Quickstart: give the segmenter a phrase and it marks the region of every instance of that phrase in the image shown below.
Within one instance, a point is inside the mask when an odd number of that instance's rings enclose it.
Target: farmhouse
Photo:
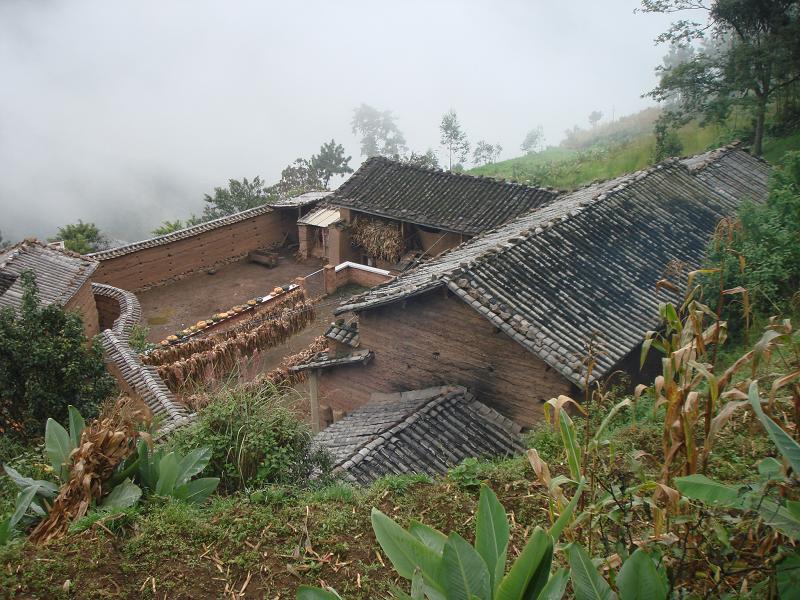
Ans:
[[[99,332],[98,312],[94,300],[91,285],[91,277],[98,267],[96,261],[69,251],[31,239],[22,242],[0,253],[0,309],[10,307],[16,311],[20,309],[22,304],[23,290],[21,275],[28,270],[35,275],[40,303],[44,305],[55,304],[80,313],[84,323],[84,331],[87,337],[91,337]]]
[[[320,415],[347,413],[379,398],[380,394],[440,385],[461,385],[492,408],[525,427],[540,420],[544,401],[560,394],[571,394],[622,369],[635,379],[638,373],[638,351],[645,332],[657,326],[658,302],[679,300],[676,294],[655,284],[665,277],[681,280],[688,268],[699,265],[719,220],[732,214],[744,198],[763,202],[767,192],[768,165],[733,146],[682,161],[669,160],[651,169],[579,189],[479,236],[339,306],[337,314],[355,313],[358,323],[357,353],[370,355],[370,361],[349,361],[341,355],[311,367],[319,378]],[[590,340],[594,348],[596,365],[589,374],[585,359]]]
[[[345,183],[325,199],[327,206],[298,221],[301,255],[325,257],[333,266],[348,261],[372,265],[395,271],[402,270],[413,258],[435,256],[488,229],[498,226],[519,215],[547,204],[558,195],[552,190],[416,166],[382,157],[369,158]]]

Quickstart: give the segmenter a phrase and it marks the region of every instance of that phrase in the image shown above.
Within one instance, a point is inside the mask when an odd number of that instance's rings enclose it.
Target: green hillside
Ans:
[[[655,137],[652,126],[659,111],[651,108],[588,131],[575,130],[560,146],[552,146],[540,152],[474,168],[467,172],[471,174],[494,177],[519,182],[565,189],[575,188],[595,180],[608,179],[648,167],[654,163]],[[678,131],[684,155],[696,154],[722,145],[735,138],[730,127],[702,127],[696,122],[691,122]],[[765,138],[764,158],[772,162],[779,160],[786,151],[800,149],[800,131],[790,136],[782,138]]]

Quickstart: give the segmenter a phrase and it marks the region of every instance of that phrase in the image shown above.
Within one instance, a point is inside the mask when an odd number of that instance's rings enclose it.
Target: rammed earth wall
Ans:
[[[296,241],[296,210],[275,210],[247,217],[232,223],[223,223],[174,240],[169,236],[149,242],[141,242],[130,246],[133,250],[118,249],[96,254],[95,258],[101,262],[93,277],[94,281],[133,291],[137,291],[165,283],[189,274],[245,257],[250,251],[281,243],[286,239]]]
[[[374,359],[366,366],[351,366],[321,371],[320,383],[320,403],[338,411],[348,412],[367,403],[372,392],[394,392],[443,385],[461,385],[467,387],[477,398],[519,424],[528,427],[542,419],[542,406],[545,401],[560,394],[570,394],[573,386],[558,373],[493,326],[460,300],[442,290],[436,291],[399,303],[364,311],[359,314],[360,348],[374,351]]]

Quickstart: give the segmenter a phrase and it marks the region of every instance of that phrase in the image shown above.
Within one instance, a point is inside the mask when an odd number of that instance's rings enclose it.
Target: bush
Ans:
[[[87,417],[96,415],[101,402],[113,392],[116,383],[106,371],[100,344],[86,344],[80,315],[56,305],[39,306],[35,278],[31,272],[22,274],[24,293],[21,309],[17,315],[11,308],[0,309],[0,433],[24,438],[40,435],[48,416],[62,423],[66,422],[68,405],[73,405]]]
[[[213,397],[209,405],[201,410],[195,423],[175,433],[170,442],[172,449],[185,453],[203,447],[210,448],[212,455],[206,473],[220,478],[220,489],[229,492],[254,489],[269,484],[304,484],[314,473],[326,473],[331,468],[327,453],[313,447],[311,430],[287,408],[286,393],[270,385],[257,391],[233,387],[224,389]]]
[[[785,156],[781,167],[775,170],[770,186],[770,195],[765,205],[746,202],[739,211],[739,222],[721,232],[712,244],[709,254],[711,268],[722,268],[724,288],[744,287],[748,292],[750,305],[756,313],[770,314],[791,309],[789,303],[800,287],[800,244],[797,236],[800,231],[800,152],[789,152]],[[713,306],[719,301],[719,280],[717,275],[710,275],[706,281],[705,290],[709,305]],[[744,316],[745,304],[738,300],[729,304],[726,315],[733,326],[741,322]]]

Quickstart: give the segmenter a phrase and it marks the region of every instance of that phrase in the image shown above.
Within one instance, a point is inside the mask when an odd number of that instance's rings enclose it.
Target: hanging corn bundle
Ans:
[[[380,220],[361,218],[354,225],[351,239],[354,246],[361,246],[370,257],[384,260],[390,263],[396,263],[400,258],[405,248],[404,241],[399,227],[392,222]]]
[[[305,294],[302,289],[297,289],[285,295],[269,306],[269,310],[255,314],[237,323],[235,327],[221,332],[210,333],[205,337],[197,337],[179,344],[157,349],[147,354],[139,355],[144,364],[156,366],[167,365],[201,352],[212,349],[221,342],[252,330],[269,321],[280,319],[287,309],[297,310],[306,305]]]
[[[315,319],[314,307],[312,302],[304,302],[292,308],[285,308],[279,318],[268,321],[249,331],[243,332],[226,339],[215,338],[216,343],[211,347],[202,350],[169,364],[157,365],[158,373],[172,391],[177,391],[192,381],[208,381],[221,378],[227,374],[244,358],[251,356],[254,352],[279,345],[304,328]]]
[[[81,435],[80,443],[71,456],[72,465],[69,479],[60,489],[47,517],[40,522],[31,535],[32,542],[44,542],[65,534],[71,523],[86,515],[90,507],[108,491],[104,488],[117,466],[134,451],[139,437],[148,435],[137,430],[139,425],[150,421],[146,409],[139,409],[129,397],[118,400],[113,410],[108,416],[97,418],[86,426]]]

